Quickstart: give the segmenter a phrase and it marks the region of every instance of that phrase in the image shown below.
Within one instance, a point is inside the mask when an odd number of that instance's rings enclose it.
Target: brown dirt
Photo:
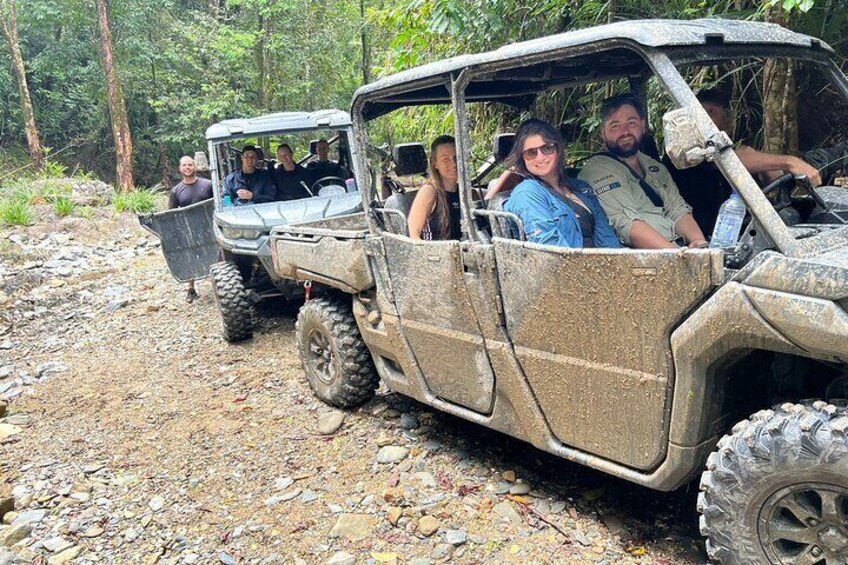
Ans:
[[[6,308],[15,313],[16,325],[6,337],[17,345],[11,351],[0,351],[0,363],[30,370],[47,361],[60,361],[70,369],[36,384],[10,403],[10,413],[30,413],[32,424],[0,446],[0,469],[7,488],[26,484],[34,492],[27,509],[46,507],[51,513],[29,542],[60,534],[83,549],[78,562],[139,563],[224,562],[228,556],[240,563],[287,562],[324,563],[339,550],[353,555],[358,563],[406,562],[416,558],[463,563],[688,563],[704,561],[694,513],[695,489],[671,495],[652,492],[558,460],[517,441],[449,417],[383,391],[363,408],[348,412],[341,428],[332,437],[317,434],[317,417],[324,408],[310,393],[293,345],[293,307],[274,302],[263,306],[256,337],[241,345],[223,343],[209,283],[198,283],[199,301],[186,305],[182,287],[170,278],[159,250],[136,246],[145,234],[130,216],[118,220],[68,223],[78,246],[115,239],[123,243],[118,249],[136,250],[131,258],[112,252],[108,269],[52,284],[48,278],[32,289],[7,283]],[[328,537],[340,510],[375,518],[364,539],[357,541]],[[378,438],[411,449],[409,458],[398,464],[377,464]],[[96,299],[109,284],[124,287],[130,303],[112,312]],[[512,474],[533,486],[530,495],[508,496],[496,492]],[[60,486],[73,483],[92,490],[91,500],[76,505]],[[438,520],[439,531],[426,539],[416,534],[417,524],[425,514]],[[317,500],[266,501],[295,488],[316,493]],[[467,534],[467,542],[451,549],[445,545],[446,530],[459,530]],[[415,431],[402,430],[400,415],[415,414],[423,427]],[[509,522],[492,509],[503,502],[514,509],[520,520]],[[274,482],[283,476],[295,479],[294,485],[278,491]],[[401,507],[399,527],[387,521],[393,507]],[[104,530],[91,538],[81,534],[93,522]],[[157,513],[148,504],[157,495],[165,501]],[[47,311],[28,319],[22,315],[41,306]],[[61,346],[50,345],[52,336],[65,340]],[[89,291],[95,298],[80,298],[80,291]],[[33,554],[47,554],[35,544]],[[82,469],[103,464],[101,470]]]

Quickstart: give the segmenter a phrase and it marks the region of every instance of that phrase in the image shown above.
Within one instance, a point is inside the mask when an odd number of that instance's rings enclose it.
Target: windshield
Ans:
[[[210,143],[210,164],[216,200],[218,208],[250,206],[352,192],[356,191],[350,147],[350,132],[345,130],[322,129],[263,137],[256,137]]]

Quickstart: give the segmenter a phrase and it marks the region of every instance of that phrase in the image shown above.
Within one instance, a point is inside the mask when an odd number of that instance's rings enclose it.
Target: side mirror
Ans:
[[[732,145],[731,140],[725,132],[721,131],[707,139],[702,134],[703,129],[699,121],[700,117],[695,115],[689,108],[678,108],[665,113],[663,117],[664,145],[666,154],[677,169],[686,169],[697,165],[705,160],[711,161],[718,152]]]

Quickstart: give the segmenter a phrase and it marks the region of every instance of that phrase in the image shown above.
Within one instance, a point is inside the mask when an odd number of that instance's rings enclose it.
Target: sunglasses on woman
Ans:
[[[542,155],[549,156],[556,152],[557,146],[555,143],[546,143],[545,145],[538,147],[526,149],[521,153],[523,158],[526,160],[534,160],[538,155],[541,150]]]

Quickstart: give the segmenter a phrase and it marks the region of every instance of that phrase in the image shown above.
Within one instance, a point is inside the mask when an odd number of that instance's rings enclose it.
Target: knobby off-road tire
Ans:
[[[736,425],[730,435],[724,436],[708,459],[707,469],[702,475],[698,500],[701,533],[707,537],[707,550],[710,557],[725,565],[779,564],[808,565],[832,565],[848,563],[848,408],[817,401],[810,404],[784,404],[771,410],[763,410]]]
[[[210,273],[216,302],[220,316],[223,336],[226,341],[231,343],[240,341],[250,338],[253,333],[253,312],[242,277],[236,265],[228,261],[214,263],[210,269]]]
[[[305,303],[300,309],[296,324],[296,337],[299,355],[308,381],[315,394],[323,401],[331,405],[342,408],[354,407],[368,400],[374,395],[379,379],[369,352],[358,330],[351,308],[349,297],[330,296],[313,299]]]

